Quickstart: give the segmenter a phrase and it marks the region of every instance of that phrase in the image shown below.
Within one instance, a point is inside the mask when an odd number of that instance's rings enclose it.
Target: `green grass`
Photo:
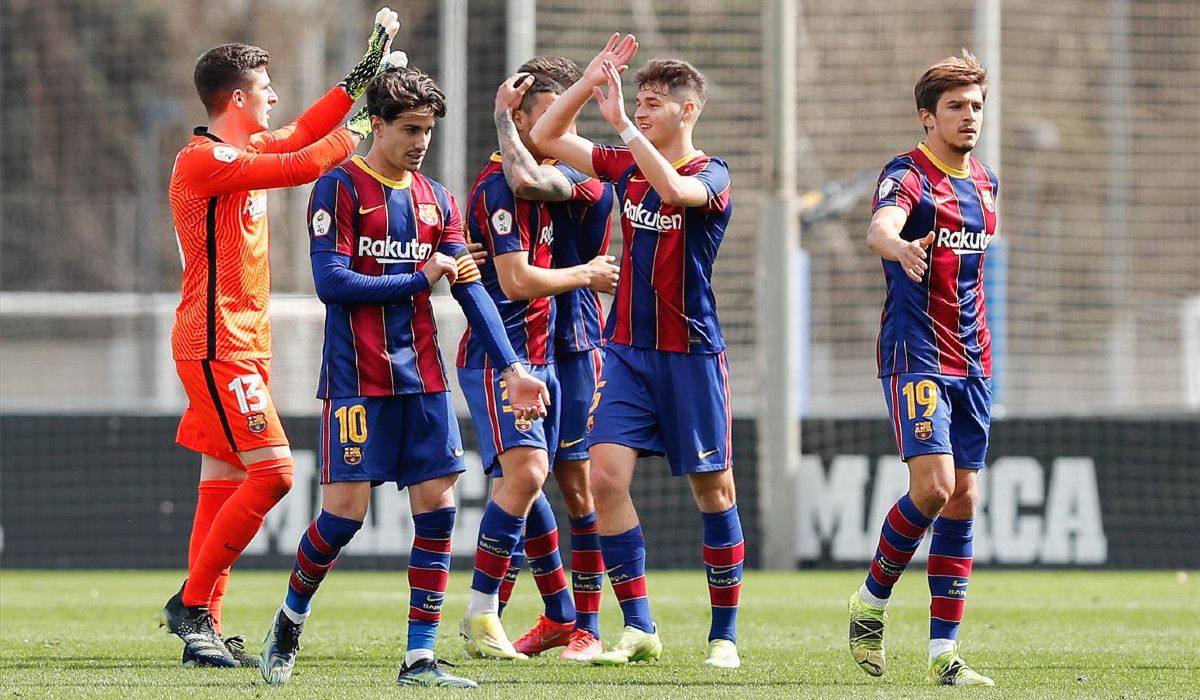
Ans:
[[[580,667],[544,657],[520,665],[462,660],[455,626],[465,607],[468,579],[460,572],[451,581],[438,653],[458,663],[458,672],[484,684],[487,697],[540,698],[589,698],[944,697],[960,693],[1013,698],[1196,697],[1200,680],[1200,596],[1197,576],[1163,572],[976,572],[962,636],[967,661],[997,681],[995,689],[933,688],[924,684],[928,600],[922,573],[915,567],[899,586],[890,611],[888,676],[877,680],[864,675],[850,660],[846,646],[845,597],[861,582],[862,572],[750,573],[745,582],[739,633],[744,668],[722,673],[702,666],[708,620],[706,589],[700,572],[651,572],[649,588],[666,650],[660,663],[619,669]],[[6,697],[99,697],[132,698],[193,697],[349,698],[442,695],[448,691],[397,689],[393,683],[403,651],[407,595],[404,574],[337,571],[323,585],[303,639],[304,648],[289,686],[268,689],[254,670],[183,669],[179,664],[181,643],[155,627],[156,612],[182,579],[179,572],[4,571],[0,578],[0,692]],[[283,572],[236,572],[224,614],[227,633],[243,633],[255,650],[287,583]],[[514,638],[535,617],[539,602],[527,573],[505,618]],[[606,592],[603,633],[610,642],[616,635],[620,613]]]

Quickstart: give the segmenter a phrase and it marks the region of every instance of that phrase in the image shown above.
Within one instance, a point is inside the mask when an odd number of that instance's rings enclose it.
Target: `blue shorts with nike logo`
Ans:
[[[448,392],[408,394],[382,397],[359,397],[328,399],[324,401],[319,443],[321,483],[370,481],[374,485],[393,481],[398,488],[465,471],[464,453],[458,424]]]
[[[723,470],[732,467],[730,388],[725,354],[692,354],[660,351],[610,343],[605,347],[603,371],[593,401],[587,426],[588,444],[614,443],[638,449],[640,453],[665,455],[674,476]]]
[[[575,461],[588,459],[588,446],[586,430],[589,411],[603,364],[601,349],[596,348],[585,351],[570,353],[558,353],[555,358],[561,393],[559,439],[553,461]]]
[[[517,420],[508,401],[507,389],[498,369],[457,368],[457,373],[479,441],[479,448],[485,473],[499,478],[502,474],[498,457],[503,452],[516,446],[530,446],[546,450],[549,456],[553,457],[557,445],[561,394],[555,364],[529,366],[529,373],[547,384],[551,398],[546,417],[533,421]]]

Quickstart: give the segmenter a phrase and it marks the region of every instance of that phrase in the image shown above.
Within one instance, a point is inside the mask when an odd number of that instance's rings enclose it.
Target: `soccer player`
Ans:
[[[623,612],[625,628],[619,642],[592,662],[610,666],[657,658],[663,649],[649,607],[645,577],[645,543],[629,489],[638,454],[666,454],[673,476],[687,475],[704,524],[703,557],[708,578],[712,616],[706,665],[724,668],[739,667],[735,627],[745,548],[732,475],[728,371],[711,282],[712,266],[732,212],[727,164],[694,148],[691,134],[705,102],[708,80],[690,64],[679,60],[653,59],[637,73],[637,108],[633,122],[625,115],[620,75],[638,49],[635,37],[614,35],[583,73],[532,129],[533,142],[542,151],[586,173],[615,183],[621,205],[624,242],[620,281],[606,334],[605,359],[587,428],[601,545],[607,572]],[[569,125],[594,93],[602,115],[622,137],[626,147],[597,145],[571,132]]]
[[[470,603],[459,628],[469,654],[501,659],[528,658],[510,642],[499,618],[499,592],[522,534],[547,610],[524,641],[527,652],[536,653],[568,643],[576,624],[576,610],[568,590],[557,546],[557,525],[542,488],[558,446],[561,390],[555,368],[554,295],[581,288],[612,292],[619,274],[611,256],[601,253],[586,262],[567,268],[555,268],[552,247],[556,234],[571,236],[574,226],[560,233],[548,202],[516,198],[506,179],[506,167],[527,191],[584,206],[598,205],[606,194],[603,184],[568,167],[517,171],[517,161],[536,164],[543,155],[527,145],[528,130],[562,92],[563,85],[541,73],[513,75],[499,87],[496,99],[496,119],[501,148],[476,178],[470,198],[468,226],[472,240],[484,243],[488,256],[481,268],[483,281],[501,313],[512,344],[550,388],[551,404],[546,419],[531,422],[504,410],[495,397],[504,395],[504,385],[471,328],[463,336],[457,361],[459,380],[468,399],[486,473],[496,478],[480,525]],[[590,505],[577,491],[587,485],[579,465],[569,481],[577,515],[583,516]]]
[[[575,619],[570,621],[565,582],[558,550],[558,529],[546,496],[538,496],[525,525],[529,537],[518,542],[499,592],[499,613],[503,612],[527,555],[546,608],[533,628],[513,643],[516,651],[532,656],[563,645],[562,659],[588,662],[602,651],[598,620],[604,569],[589,482],[589,466],[586,439],[586,420],[600,371],[603,323],[598,292],[588,287],[579,287],[556,295],[554,332],[555,366],[560,386],[558,443],[553,445],[552,474],[561,491],[570,522],[571,580]],[[551,249],[555,267],[569,268],[607,254],[610,236],[609,220],[614,200],[612,186],[590,178],[561,163],[536,160],[525,145],[540,102],[551,98],[555,92],[534,93],[528,110],[519,108],[532,83],[542,84],[531,75],[522,79],[515,91],[502,84],[495,114],[505,179],[517,198],[546,201],[554,233]],[[559,93],[582,75],[578,65],[562,56],[542,55],[525,62],[519,71],[549,78],[563,87],[552,89]],[[590,193],[581,199],[571,199],[576,188],[603,189],[596,202]]]
[[[545,385],[528,374],[509,342],[493,302],[479,282],[479,271],[467,250],[458,205],[443,186],[419,173],[437,120],[446,114],[444,95],[429,76],[412,68],[393,68],[382,72],[368,87],[365,127],[374,137],[370,151],[320,178],[314,188],[309,207],[312,264],[317,294],[327,306],[326,329],[318,394],[324,401],[321,440],[322,511],[300,540],[287,593],[264,642],[260,669],[269,684],[283,684],[290,677],[299,648],[299,638],[319,584],[365,520],[372,486],[386,481],[408,489],[415,531],[408,572],[410,591],[407,650],[398,678],[399,685],[476,688],[476,682],[449,674],[434,656],[434,645],[449,572],[452,530],[456,512],[453,489],[459,473],[465,469],[460,435],[438,346],[430,288],[445,276],[493,366],[503,367],[509,400],[505,406],[525,421],[542,416]]]
[[[990,419],[991,381],[990,337],[984,304],[984,253],[996,232],[997,175],[970,155],[979,135],[987,89],[985,69],[965,49],[961,57],[950,57],[930,67],[915,84],[915,101],[926,138],[914,149],[891,160],[881,172],[867,238],[870,248],[882,257],[887,290],[877,354],[883,390],[899,451],[909,469],[909,491],[889,510],[865,583],[850,598],[849,646],[856,662],[868,675],[881,676],[886,670],[884,635],[890,594],[928,529],[933,531],[927,567],[931,604],[928,680],[945,685],[994,685],[993,680],[970,669],[958,654],[957,636],[964,609],[972,561],[972,526],[978,499],[977,474],[985,465]]]
[[[267,131],[270,111],[278,100],[267,72],[269,54],[260,48],[237,43],[214,47],[199,58],[193,80],[210,120],[177,155],[170,182],[169,197],[183,266],[182,297],[172,334],[173,356],[189,402],[180,422],[176,442],[201,454],[198,500],[189,548],[188,579],[162,610],[164,625],[185,642],[184,663],[222,666],[255,665],[255,660],[233,643],[234,656],[219,636],[221,603],[230,568],[259,529],[267,512],[291,489],[293,470],[292,456],[269,390],[270,349],[268,232],[266,189],[309,183],[347,158],[362,138],[341,124],[375,72],[399,27],[396,13],[385,7],[376,15],[366,54],[348,75],[291,124]]]

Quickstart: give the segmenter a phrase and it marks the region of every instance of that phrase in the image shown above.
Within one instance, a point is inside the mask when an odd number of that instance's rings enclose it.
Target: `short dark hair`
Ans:
[[[532,72],[533,81],[522,97],[520,108],[526,115],[530,114],[534,107],[540,94],[548,93],[556,95],[560,95],[565,91],[565,87],[558,81],[542,73]]]
[[[582,71],[576,63],[567,58],[556,55],[543,54],[530,59],[519,68],[519,72],[542,74],[559,83],[565,89],[569,87],[582,77]]]
[[[269,65],[269,54],[260,47],[239,43],[228,43],[209,49],[197,61],[194,71],[194,81],[197,92],[209,115],[219,114],[224,108],[234,90],[247,87],[251,72]]]
[[[446,115],[445,95],[432,78],[417,68],[404,67],[387,69],[375,77],[369,85],[366,93],[368,114],[381,117],[385,122],[391,122],[405,112],[429,109],[437,119]]]
[[[963,47],[961,57],[948,57],[928,68],[914,86],[914,96],[918,110],[925,109],[931,113],[936,113],[936,106],[942,94],[952,88],[969,85],[979,85],[985,100],[987,95],[987,74],[983,66],[975,56]]]
[[[699,104],[703,106],[707,98],[708,80],[698,69],[686,61],[671,59],[652,59],[636,73],[635,80],[639,90],[649,86],[658,86],[670,92],[683,88],[691,90],[696,94]]]

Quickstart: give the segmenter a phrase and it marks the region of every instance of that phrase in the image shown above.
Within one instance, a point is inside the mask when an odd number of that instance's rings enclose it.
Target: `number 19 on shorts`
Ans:
[[[918,381],[909,381],[902,386],[901,393],[905,400],[908,420],[914,420],[917,416],[918,407],[922,412],[921,416],[925,418],[932,417],[937,409],[938,401],[938,390],[936,385],[933,381],[927,379]]]

